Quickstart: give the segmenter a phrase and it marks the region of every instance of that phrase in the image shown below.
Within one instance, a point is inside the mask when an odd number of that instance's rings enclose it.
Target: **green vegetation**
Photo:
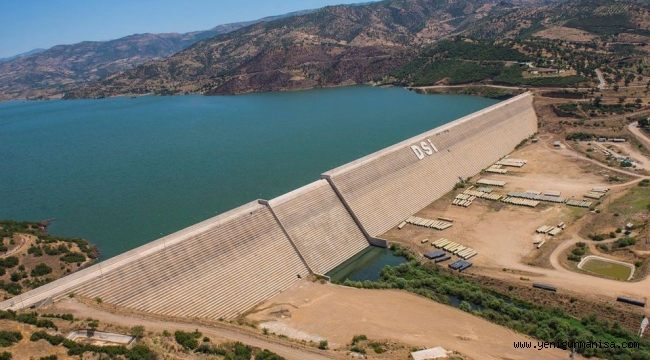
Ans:
[[[284,358],[268,350],[265,349],[255,354],[255,360],[283,360]]]
[[[625,237],[618,239],[614,242],[614,246],[617,248],[622,248],[633,245],[636,243],[636,239],[633,237]]]
[[[0,360],[11,360],[12,358],[12,354],[8,352],[5,351],[5,352],[0,353]]]
[[[16,343],[22,340],[22,336],[20,332],[0,330],[0,347],[6,347],[11,346]]]
[[[51,273],[52,272],[52,268],[47,265],[43,263],[39,263],[33,270],[32,268],[31,275],[32,277],[43,276]]]
[[[138,326],[133,326],[131,329],[130,334],[136,338],[139,339],[143,337],[145,333],[145,329],[143,326],[137,325]]]
[[[368,340],[366,335],[354,335],[351,344],[354,345],[355,345],[362,341],[366,341]]]
[[[502,64],[486,63],[481,63],[458,60],[432,60],[417,64],[412,65],[421,65],[416,68],[407,68],[398,73],[400,77],[404,76],[409,78],[411,83],[416,86],[421,86],[434,84],[444,79],[451,85],[477,82],[497,75],[501,72]]]
[[[319,343],[318,348],[322,350],[327,350],[329,345],[327,340],[321,340]]]
[[[51,335],[44,331],[36,331],[38,332],[34,332],[31,336],[29,340],[34,342],[42,339],[54,346],[57,346],[61,344],[65,339],[65,337],[61,335]]]
[[[449,84],[461,84],[481,81],[486,79],[490,79],[500,74],[503,70],[505,61],[523,61],[528,60],[527,56],[505,44],[487,41],[468,41],[460,38],[452,41],[448,40],[442,41],[424,52],[415,59],[393,73],[394,77],[417,86],[428,85],[444,80]]]
[[[22,323],[33,325],[40,328],[44,328],[57,329],[55,325],[51,320],[47,319],[40,319],[37,313],[34,312],[30,313],[24,313],[18,314],[15,312],[10,310],[6,311],[0,310],[0,319],[11,320],[16,321]]]
[[[439,56],[443,55],[447,58],[483,61],[526,61],[531,59],[528,56],[508,46],[493,42],[483,41],[467,41],[460,39],[453,41],[445,40],[440,42],[432,49],[425,52],[425,56]]]
[[[574,133],[570,133],[566,136],[566,140],[587,141],[591,141],[594,137],[594,135],[589,133],[579,132],[572,132]]]
[[[69,252],[59,259],[67,263],[81,263],[85,261],[87,257],[83,254],[78,252]]]
[[[616,35],[625,32],[634,33],[642,35],[650,35],[650,31],[642,29],[638,29],[631,21],[629,15],[623,13],[595,16],[592,14],[587,14],[590,15],[570,20],[567,22],[566,26],[580,29],[600,35]]]
[[[621,328],[618,324],[601,321],[594,315],[578,319],[572,317],[560,309],[544,307],[486,289],[466,278],[440,269],[433,264],[420,262],[411,254],[399,248],[394,248],[397,254],[409,257],[410,262],[393,267],[385,267],[382,271],[380,281],[346,281],[344,285],[367,288],[386,288],[402,289],[444,303],[450,303],[450,296],[472,305],[461,309],[475,315],[544,341],[565,341],[569,339],[577,341],[598,341],[619,343],[639,340],[636,335]],[[581,349],[577,351],[586,356],[596,356],[606,359],[639,359],[650,358],[650,341],[642,339],[640,343],[640,349],[620,349],[616,348]]]
[[[516,65],[504,68],[500,74],[494,78],[495,82],[511,85],[526,85],[539,87],[564,86],[569,86],[578,84],[586,81],[587,79],[581,76],[575,75],[567,76],[545,77],[536,77],[526,78],[521,75],[524,68]]]
[[[638,186],[629,190],[626,194],[612,202],[609,209],[613,212],[618,213],[622,216],[629,219],[635,215],[647,212],[650,208],[650,187],[646,186]]]
[[[75,356],[81,356],[85,353],[103,354],[108,356],[110,358],[115,358],[118,356],[122,356],[127,359],[132,360],[156,360],[156,354],[144,345],[138,344],[130,348],[123,346],[100,346],[78,343],[68,339],[60,335],[51,335],[43,331],[37,331],[30,336],[30,341],[35,341],[44,340],[54,346],[62,345],[68,349],[68,355]]]
[[[222,356],[227,360],[250,360],[253,353],[256,360],[282,360],[283,358],[276,354],[267,350],[256,350],[251,347],[239,342],[224,344],[217,346],[211,345],[208,338],[203,338],[203,342],[199,345],[199,340],[203,336],[197,329],[193,332],[179,331],[174,332],[175,341],[187,351],[210,355],[215,355]],[[327,342],[324,343],[326,348]]]
[[[578,242],[572,250],[567,257],[569,261],[580,262],[583,256],[587,253],[587,249],[586,244],[582,242]]]
[[[182,331],[176,331],[174,334],[176,342],[180,345],[186,350],[193,350],[197,349],[198,345],[198,339],[200,339],[202,335],[200,332],[196,331],[191,333]]]
[[[13,242],[14,233],[28,234],[36,237],[36,241],[28,246],[27,254],[34,258],[46,256],[60,256],[59,261],[65,263],[74,263],[79,267],[88,260],[96,258],[97,250],[84,239],[58,237],[47,234],[46,229],[46,224],[42,223],[0,220],[0,239],[9,238]],[[53,276],[46,276],[53,273],[54,269],[45,262],[50,259],[46,259],[29,269],[25,268],[18,256],[10,256],[0,260],[0,277],[10,273],[9,282],[0,280],[0,289],[11,295],[19,295],[26,289],[34,288],[53,281],[61,272]],[[64,273],[74,270],[64,266],[60,266]],[[18,272],[9,270],[18,267]],[[76,246],[80,251],[73,250]],[[0,244],[4,246],[4,239]],[[26,262],[27,265],[35,262]]]

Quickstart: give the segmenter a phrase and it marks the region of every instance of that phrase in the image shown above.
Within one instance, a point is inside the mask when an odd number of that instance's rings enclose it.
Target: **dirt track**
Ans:
[[[187,322],[175,321],[129,315],[118,314],[84,304],[72,299],[67,299],[54,304],[52,310],[70,313],[80,318],[85,318],[89,316],[102,322],[127,327],[132,327],[138,325],[144,326],[147,331],[161,332],[165,330],[172,332],[176,330],[191,331],[198,330],[211,338],[229,341],[238,341],[253,346],[272,351],[288,359],[303,360],[323,360],[341,358],[336,354],[299,346],[287,342],[265,337],[226,326],[220,327],[213,327]]]

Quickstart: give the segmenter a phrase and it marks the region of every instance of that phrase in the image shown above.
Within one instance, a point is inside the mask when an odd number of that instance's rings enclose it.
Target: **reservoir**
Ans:
[[[272,198],[318,179],[321,173],[402,140],[493,104],[495,100],[477,97],[446,95],[421,95],[399,88],[350,87],[310,91],[211,97],[193,96],[118,98],[95,100],[11,101],[0,105],[0,218],[20,220],[54,219],[50,230],[53,234],[86,238],[98,246],[102,259],[110,257],[258,198]]]

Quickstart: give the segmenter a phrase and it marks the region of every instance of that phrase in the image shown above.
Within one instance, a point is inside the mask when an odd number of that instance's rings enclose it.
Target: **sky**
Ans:
[[[317,8],[329,5],[363,2],[368,0],[0,0],[0,58],[11,56],[37,48],[47,48],[60,44],[69,44],[87,40],[108,40],[136,33],[155,32],[184,32],[208,29],[220,24],[243,21],[300,10]]]

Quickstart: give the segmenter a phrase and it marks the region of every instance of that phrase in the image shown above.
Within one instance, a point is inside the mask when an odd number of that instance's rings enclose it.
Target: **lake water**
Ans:
[[[398,88],[349,87],[337,89],[215,97],[193,96],[122,98],[63,101],[19,101],[0,103],[0,218],[20,220],[56,219],[49,230],[54,234],[87,238],[99,247],[102,258],[110,257],[257,198],[272,198],[313,181],[323,172],[404,139],[495,103],[495,100],[477,97],[445,95],[421,95]]]

